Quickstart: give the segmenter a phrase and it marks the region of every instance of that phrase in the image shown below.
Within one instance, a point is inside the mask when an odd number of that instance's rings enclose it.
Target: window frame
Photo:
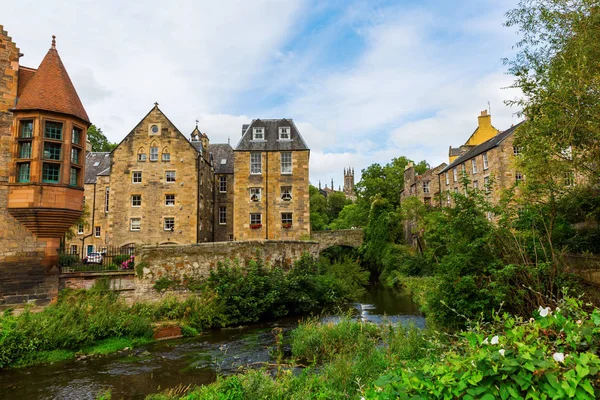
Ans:
[[[72,186],[79,186],[80,169],[76,167],[71,166],[69,172],[69,185]],[[75,178],[73,181],[73,176],[75,176]]]
[[[46,160],[57,161],[62,161],[62,143],[58,143],[49,141],[44,141],[43,144],[43,159]],[[58,149],[58,158],[54,158],[56,157],[56,152]],[[48,151],[48,156],[46,156],[46,151]]]
[[[32,141],[30,140],[19,141],[18,154],[18,158],[21,159],[31,159],[32,153]],[[27,154],[24,154],[24,152],[25,148],[28,148],[28,152],[25,152]]]
[[[227,191],[227,176],[225,176],[221,175],[219,178],[219,192],[222,193],[226,193]]]
[[[45,162],[43,163],[42,164],[42,182],[44,183],[59,184],[61,180],[62,164],[58,163],[55,163]],[[57,168],[58,170],[57,174],[57,178],[56,180],[52,180],[45,178],[46,173],[46,169],[47,165],[48,167]]]
[[[458,174],[457,167],[454,167],[453,170],[453,182],[457,182]]]
[[[165,171],[165,182],[168,183],[176,183],[176,171],[174,170],[167,170],[169,171]]]
[[[292,153],[293,152],[290,151],[286,152],[281,152],[280,155],[280,171],[282,175],[291,175],[293,172],[293,158]],[[289,156],[289,161],[284,161],[284,156]],[[289,172],[288,169],[284,170],[284,166],[288,167],[289,165]]]
[[[131,197],[130,203],[131,207],[133,207],[137,208],[142,206],[142,195],[140,194],[132,194]],[[135,204],[138,203],[140,204]],[[140,201],[137,201],[138,200]]]
[[[169,231],[174,232],[175,228],[175,217],[164,217],[163,222],[163,227],[164,231]],[[169,228],[168,225],[171,225]]]
[[[32,139],[34,135],[34,120],[32,119],[21,119],[23,120],[19,120],[19,138],[26,139]],[[26,125],[26,124],[30,123],[31,130],[27,130],[27,131],[24,129]],[[27,132],[28,136],[23,135],[24,131],[25,132]]]
[[[94,226],[94,237],[98,238],[101,237],[101,226]]]
[[[261,202],[262,200],[262,187],[252,187],[250,188],[249,189],[249,200],[252,202]],[[255,196],[257,196],[256,200],[252,198]]]
[[[130,231],[141,231],[141,218],[139,217],[131,217],[130,220]],[[134,227],[134,221],[136,221],[137,222],[136,227]]]
[[[76,126],[72,126],[71,142],[72,144],[77,146],[81,146],[81,139],[83,131],[83,129]],[[73,140],[76,138],[77,138],[77,140]],[[76,133],[77,131],[77,135]]]
[[[165,194],[165,206],[170,207],[174,207],[176,204],[176,195],[172,193],[169,193]],[[169,204],[170,200],[171,202],[170,196],[172,196],[172,204]]]
[[[46,120],[45,122],[44,120],[44,129],[43,138],[45,139],[61,141],[63,140],[63,138],[64,122],[54,121],[50,120]],[[56,125],[60,125],[60,130],[57,136],[56,131],[57,130],[50,130],[49,125],[53,125],[52,124]]]
[[[278,131],[278,140],[283,141],[290,141],[291,139],[291,127],[287,126],[283,127],[279,127]],[[287,135],[287,137],[284,137],[284,135]]]
[[[251,152],[250,155],[250,174],[253,175],[261,175],[262,173],[262,152]]]
[[[450,180],[449,173],[447,170],[445,173],[445,181],[446,185],[449,185],[450,184]]]
[[[286,226],[284,225],[289,224],[289,227],[292,227],[293,223],[293,212],[287,212],[287,211],[281,213],[281,222],[282,226]],[[283,217],[285,216],[286,218]]]
[[[471,160],[472,166],[472,172],[473,174],[477,174],[478,172],[476,160],[476,158],[474,158]]]
[[[293,198],[292,193],[292,186],[281,186],[280,189],[281,192],[280,197],[282,201],[290,202]],[[287,194],[289,197],[288,199],[284,198]]]
[[[219,225],[226,225],[227,223],[227,207],[225,206],[219,206],[218,209],[218,217]]]
[[[261,225],[262,227],[262,213],[250,213],[250,225]],[[256,217],[258,217],[258,222],[256,222]],[[253,219],[254,217],[255,221],[253,223]]]
[[[151,162],[157,162],[159,159],[159,151],[158,147],[150,147],[149,160]]]
[[[24,162],[20,163],[17,163],[17,182],[20,183],[29,183],[31,179],[31,166],[30,162]],[[26,179],[23,178],[23,170],[26,165],[27,169]]]
[[[482,155],[483,165],[483,169],[484,171],[489,169],[489,163],[488,156],[487,152]]]
[[[423,193],[426,194],[430,194],[430,189],[429,184],[430,186],[430,181],[423,181],[422,183]]]
[[[135,184],[139,184],[143,183],[143,175],[142,171],[132,171],[132,183]],[[139,174],[139,181],[136,181],[136,174]]]
[[[78,224],[77,229],[77,234],[80,235],[84,234],[84,228],[85,230],[84,224]]]
[[[253,127],[252,134],[252,140],[255,141],[264,141],[265,139],[265,128],[263,127]],[[258,137],[260,134],[260,138]]]

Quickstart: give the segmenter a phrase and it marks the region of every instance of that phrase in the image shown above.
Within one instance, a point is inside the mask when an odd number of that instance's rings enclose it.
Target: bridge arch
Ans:
[[[357,248],[363,244],[363,229],[348,229],[344,230],[316,231],[311,233],[311,240],[319,242],[318,249],[319,254],[324,250],[331,247],[338,246]]]

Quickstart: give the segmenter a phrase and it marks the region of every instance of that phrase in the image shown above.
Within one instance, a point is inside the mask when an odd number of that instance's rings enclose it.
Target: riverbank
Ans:
[[[212,384],[193,388],[180,387],[149,396],[147,400],[202,399],[226,398],[231,399],[345,398],[386,399],[397,398],[401,399],[420,398],[434,399],[451,398],[480,399],[509,398],[566,398],[593,399],[600,395],[599,361],[598,354],[600,343],[600,310],[586,312],[579,301],[568,298],[553,309],[541,307],[529,321],[509,315],[495,315],[492,322],[484,324],[475,323],[469,328],[451,335],[417,329],[409,326],[380,325],[352,320],[343,320],[338,323],[319,323],[312,321],[303,324],[291,333],[291,358],[283,361],[276,369],[250,370],[242,374],[221,378]],[[309,365],[299,372],[297,365]]]
[[[17,316],[6,312],[0,317],[0,368],[11,368],[74,358],[79,355],[104,354],[151,342],[157,325],[166,324],[179,325],[184,336],[195,336],[207,329],[245,324],[293,315],[303,315],[348,302],[364,291],[363,287],[368,281],[368,274],[355,263],[348,261],[333,264],[323,260],[318,261],[305,256],[288,271],[263,265],[261,262],[254,262],[243,272],[236,264],[223,264],[213,271],[206,282],[195,283],[196,292],[182,302],[171,296],[159,303],[139,303],[129,306],[110,290],[107,282],[101,282],[90,290],[66,290],[60,293],[57,304],[49,306],[41,311],[33,313],[28,310]]]

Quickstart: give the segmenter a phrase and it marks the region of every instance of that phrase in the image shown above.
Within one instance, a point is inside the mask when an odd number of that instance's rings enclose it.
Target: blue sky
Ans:
[[[447,160],[448,146],[462,144],[476,127],[478,113],[491,105],[492,123],[501,130],[519,121],[502,102],[519,94],[508,87],[512,81],[501,59],[512,55],[516,34],[502,25],[506,11],[517,3],[513,0],[419,1],[327,1],[293,0],[212,1],[174,0],[168,3],[156,0],[146,1],[143,9],[131,2],[108,0],[104,2],[21,0],[4,7],[1,22],[25,55],[20,62],[36,68],[48,49],[52,33],[57,35],[57,47],[92,121],[113,141],[120,141],[156,102],[184,134],[192,131],[196,117],[212,142],[238,142],[242,125],[254,118],[293,117],[311,149],[311,182],[342,184],[342,168],[352,166],[357,172],[375,162],[383,164],[402,154],[417,161],[425,159],[433,166]]]

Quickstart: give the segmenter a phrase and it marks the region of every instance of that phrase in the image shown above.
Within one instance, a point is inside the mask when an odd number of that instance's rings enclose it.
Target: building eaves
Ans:
[[[515,131],[524,121],[523,121],[500,133],[479,145],[472,148],[457,158],[451,163],[439,172],[438,174],[441,174],[467,161],[492,149],[496,147],[501,143]]]

